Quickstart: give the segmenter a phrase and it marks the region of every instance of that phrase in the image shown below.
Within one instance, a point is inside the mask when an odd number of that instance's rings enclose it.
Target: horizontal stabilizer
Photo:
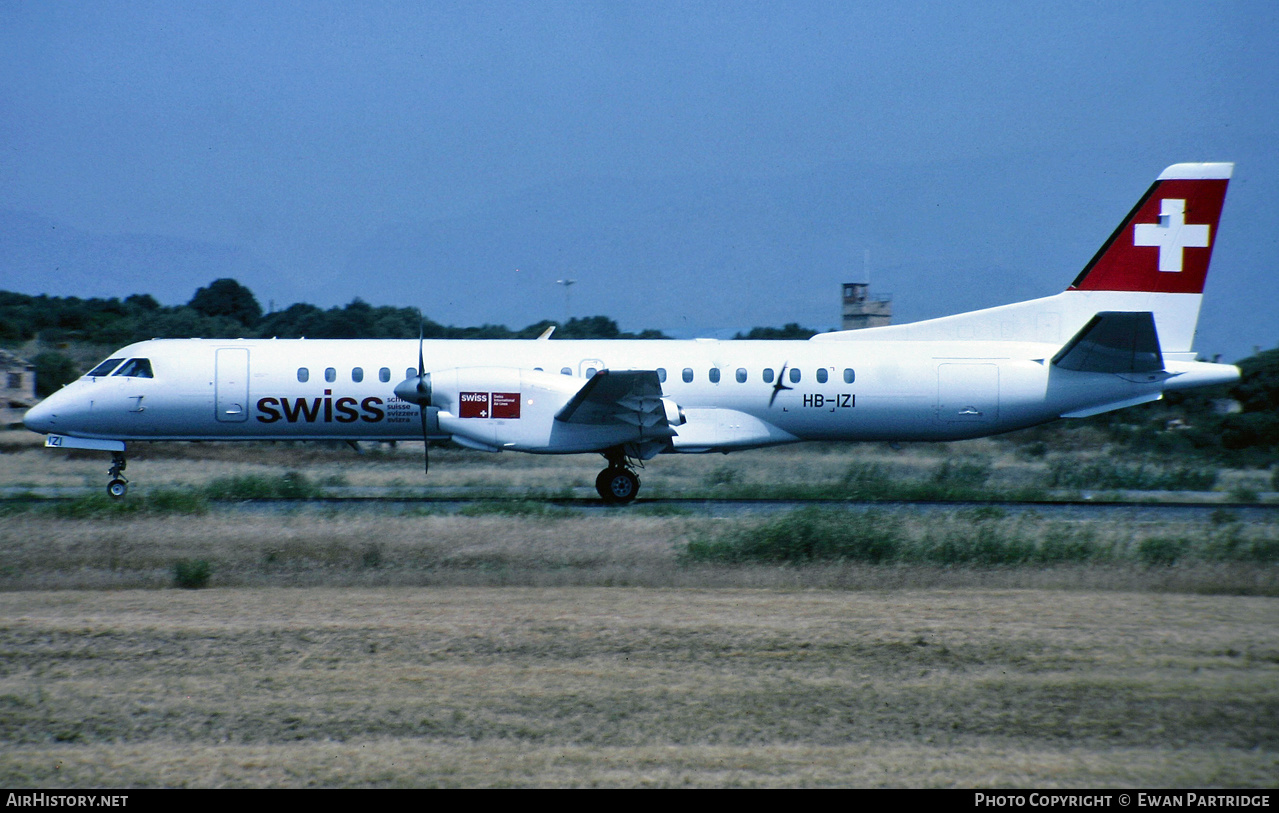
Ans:
[[[1152,312],[1111,312],[1098,312],[1053,358],[1053,364],[1062,369],[1086,372],[1117,373],[1149,373],[1163,371],[1164,365]]]

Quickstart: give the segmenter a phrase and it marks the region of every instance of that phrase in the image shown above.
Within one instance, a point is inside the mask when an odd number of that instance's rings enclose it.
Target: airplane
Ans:
[[[1047,297],[907,324],[817,334],[807,341],[627,340],[550,340],[550,331],[529,340],[407,340],[157,339],[130,344],[25,413],[25,427],[47,435],[46,447],[111,451],[109,495],[125,496],[126,444],[141,441],[425,441],[424,469],[429,471],[429,442],[447,439],[469,449],[554,454],[600,453],[607,462],[595,485],[605,503],[627,504],[641,488],[636,467],[662,453],[729,452],[802,441],[952,441],[1008,432],[1063,418],[1080,418],[1158,400],[1164,393],[1238,381],[1236,366],[1198,361],[1191,349],[1209,263],[1233,163],[1181,163],[1166,168],[1065,291]]]

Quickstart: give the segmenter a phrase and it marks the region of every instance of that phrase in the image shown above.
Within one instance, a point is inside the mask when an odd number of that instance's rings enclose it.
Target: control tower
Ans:
[[[842,330],[852,330],[890,325],[892,316],[891,295],[884,294],[871,296],[868,283],[845,283],[842,287],[843,291],[842,302]]]

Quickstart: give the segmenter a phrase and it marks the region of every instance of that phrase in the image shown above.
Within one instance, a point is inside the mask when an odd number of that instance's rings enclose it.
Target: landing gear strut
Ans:
[[[616,448],[603,453],[610,464],[597,476],[595,484],[597,491],[605,503],[613,505],[624,505],[634,500],[639,490],[640,482],[638,476],[630,466],[624,450]]]
[[[107,495],[117,499],[124,497],[128,489],[128,479],[122,474],[128,465],[123,452],[114,452],[113,456],[112,465],[108,472],[111,478],[107,486]]]

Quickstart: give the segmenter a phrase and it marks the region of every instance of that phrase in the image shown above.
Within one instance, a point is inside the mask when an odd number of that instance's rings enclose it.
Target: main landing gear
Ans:
[[[611,449],[603,454],[610,464],[597,476],[595,484],[597,491],[606,504],[623,505],[632,502],[638,493],[640,485],[638,476],[629,464],[627,457],[623,449]]]
[[[114,452],[113,456],[112,465],[108,472],[111,478],[107,486],[107,495],[117,499],[122,498],[127,494],[128,486],[128,481],[123,472],[127,466],[126,458],[122,452]]]

